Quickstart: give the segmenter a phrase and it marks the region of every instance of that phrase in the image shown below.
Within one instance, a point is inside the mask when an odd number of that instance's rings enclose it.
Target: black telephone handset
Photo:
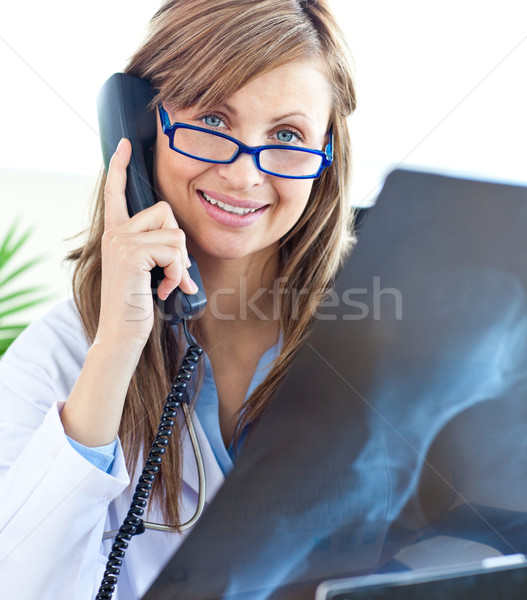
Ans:
[[[153,146],[156,138],[157,128],[155,111],[150,108],[153,92],[150,83],[146,80],[123,73],[116,73],[109,78],[100,90],[97,101],[100,136],[104,162],[106,170],[120,140],[124,137],[130,140],[132,147],[131,159],[127,171],[126,195],[128,211],[131,216],[155,203],[155,199],[146,160],[146,151]],[[178,287],[164,302],[157,297],[156,291],[164,276],[161,268],[156,266],[152,271],[152,288],[154,299],[161,311],[164,318],[173,325],[198,314],[206,306],[206,299],[198,269],[194,259],[190,256],[191,263],[189,274],[200,290],[194,295],[184,294]]]

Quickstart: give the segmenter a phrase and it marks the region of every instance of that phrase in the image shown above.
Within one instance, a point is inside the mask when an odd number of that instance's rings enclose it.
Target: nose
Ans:
[[[238,191],[244,191],[262,183],[266,175],[258,169],[252,156],[247,154],[241,154],[235,161],[229,164],[218,165],[218,172],[221,177],[229,181],[231,186]]]

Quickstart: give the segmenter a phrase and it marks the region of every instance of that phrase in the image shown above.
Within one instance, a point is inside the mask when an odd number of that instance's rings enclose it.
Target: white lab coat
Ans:
[[[92,600],[98,590],[112,541],[101,542],[103,531],[117,529],[126,515],[141,465],[131,479],[126,471],[120,443],[117,448],[113,468],[108,474],[93,466],[72,447],[65,436],[59,414],[81,369],[88,347],[74,302],[70,299],[61,302],[46,315],[34,323],[20,336],[0,362],[0,579],[3,597],[21,600]],[[135,600],[143,595],[182,541],[183,535],[147,531],[131,539],[113,598],[120,600]],[[183,444],[183,518],[191,517],[196,507],[198,486],[196,465],[189,439],[185,433]],[[194,419],[204,459],[207,482],[207,504],[224,482],[224,476],[195,414]],[[147,520],[164,522],[160,513],[154,506]]]

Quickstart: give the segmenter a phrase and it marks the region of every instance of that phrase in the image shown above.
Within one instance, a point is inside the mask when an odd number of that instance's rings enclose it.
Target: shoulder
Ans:
[[[30,386],[30,382],[38,381],[54,389],[58,397],[67,397],[83,364],[89,345],[83,330],[82,322],[72,297],[56,303],[50,310],[27,327],[13,343],[0,361],[0,381],[7,387],[14,388],[25,385]]]

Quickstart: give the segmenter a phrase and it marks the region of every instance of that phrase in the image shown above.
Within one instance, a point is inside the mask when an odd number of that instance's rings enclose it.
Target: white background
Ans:
[[[359,106],[351,121],[354,145],[354,199],[357,204],[372,204],[386,174],[395,167],[404,166],[493,180],[527,183],[527,80],[527,2],[523,0],[445,0],[438,2],[411,0],[335,0],[331,1],[354,54],[357,74]],[[59,297],[68,293],[69,272],[60,264],[66,250],[76,244],[65,240],[87,224],[87,202],[101,163],[94,98],[107,76],[122,69],[143,34],[148,20],[159,5],[159,0],[93,0],[88,4],[61,0],[14,2],[5,0],[0,7],[0,59],[2,83],[0,98],[0,236],[16,214],[22,217],[23,224],[36,228],[28,254],[40,253],[47,256],[37,276]]]

